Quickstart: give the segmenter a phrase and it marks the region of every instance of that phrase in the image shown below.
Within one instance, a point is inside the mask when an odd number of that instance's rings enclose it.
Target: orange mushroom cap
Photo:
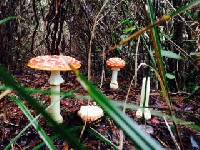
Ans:
[[[125,64],[125,61],[120,58],[114,57],[115,58],[111,58],[106,61],[107,66],[110,68],[124,68]]]
[[[39,70],[54,71],[68,71],[72,70],[70,66],[73,66],[74,69],[79,69],[81,65],[80,61],[79,61],[74,58],[69,56],[57,55],[45,55],[43,56],[38,56],[29,60],[28,65],[31,68]]]

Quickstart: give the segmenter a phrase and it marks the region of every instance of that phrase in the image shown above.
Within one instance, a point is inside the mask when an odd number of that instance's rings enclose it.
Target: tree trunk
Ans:
[[[15,60],[17,56],[16,55],[17,50],[16,45],[16,40],[17,30],[18,26],[17,21],[12,21],[8,23],[0,26],[0,63],[4,65],[10,70],[15,71],[17,70],[16,66],[16,62]],[[1,0],[0,3],[0,19],[3,19],[9,16],[15,16],[15,11],[19,3],[19,1],[17,0],[11,0],[5,1],[7,0]]]

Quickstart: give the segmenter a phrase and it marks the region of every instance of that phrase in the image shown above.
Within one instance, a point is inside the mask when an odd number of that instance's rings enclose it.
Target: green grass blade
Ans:
[[[56,150],[56,148],[53,143],[53,142],[50,138],[42,128],[38,122],[36,121],[38,120],[34,120],[34,117],[33,117],[28,109],[21,100],[16,97],[12,96],[14,97],[11,97],[11,98],[18,106],[23,112],[25,115],[29,120],[38,133],[49,149]]]
[[[177,11],[174,11],[168,15],[172,16],[170,17],[174,17],[179,14],[184,12],[189,9],[199,4],[200,4],[200,0],[193,0],[191,1],[185,5],[184,5],[176,10]]]
[[[173,11],[173,12],[162,16],[160,19],[155,22],[150,24],[143,28],[138,31],[134,32],[133,34],[126,38],[121,40],[118,45],[116,45],[110,48],[110,50],[113,50],[118,48],[122,46],[123,45],[128,45],[129,42],[136,39],[147,31],[152,29],[154,27],[159,26],[164,24],[162,23],[164,23],[171,20],[174,17],[178,15],[178,14],[183,12],[199,4],[200,4],[200,0],[194,0],[188,3],[189,4],[184,5],[175,11]]]
[[[42,114],[47,120],[49,122],[56,133],[60,134],[61,137],[68,141],[71,145],[73,147],[77,149],[85,149],[85,146],[82,145],[79,140],[75,135],[74,133],[70,132],[66,126],[62,124],[59,124],[53,120],[49,114],[45,111],[45,108],[38,103],[38,100],[33,98],[27,94],[23,87],[18,84],[15,80],[7,71],[1,64],[0,66],[0,80],[4,82],[6,86],[7,86],[13,90],[15,90],[19,96],[28,101],[31,106],[38,112]]]
[[[46,145],[45,144],[44,142],[43,142],[39,144],[32,149],[33,150],[39,150]],[[57,135],[53,135],[55,136],[51,136],[50,138],[53,142],[54,141],[60,137]]]
[[[101,92],[97,90],[95,86],[91,84],[88,80],[77,72],[76,71],[77,78],[78,80],[81,84],[87,91],[92,98],[99,104],[110,117],[114,120],[116,124],[120,126],[123,131],[129,136],[131,140],[135,142],[135,143],[139,148],[147,150],[150,149],[159,149],[159,150],[163,149],[159,143],[151,138],[151,137],[143,132],[138,125],[121,111],[104,95]]]
[[[172,117],[173,118],[174,118],[174,114],[172,108],[169,92],[169,91],[166,79],[166,72],[163,60],[161,54],[162,47],[161,46],[160,38],[157,26],[154,26],[152,31],[153,33],[152,40],[153,38],[153,43],[155,51],[156,64],[158,67],[158,71],[160,79],[159,81],[160,83],[163,95],[168,105],[170,114]],[[155,18],[154,8],[152,2],[152,0],[147,0],[148,8],[148,13],[150,17],[151,23],[152,24],[156,23],[155,22],[156,16]],[[180,144],[181,148],[183,148],[182,143],[178,129],[178,128],[174,119],[173,120],[173,125],[174,125],[176,130],[175,131],[177,135],[178,140]],[[178,146],[177,148],[179,148]]]
[[[118,147],[109,140],[102,135],[94,129],[90,127],[88,130],[90,134],[94,135],[95,137],[107,144],[111,146],[116,150],[118,150]]]
[[[196,123],[187,121],[177,118],[175,117],[177,116],[170,116],[155,110],[151,109],[151,111],[152,115],[156,116],[163,120],[163,116],[165,116],[165,118],[172,121],[174,120],[177,123],[175,124],[184,125],[186,127],[193,129],[195,131],[200,132],[200,126],[195,124]],[[136,111],[139,107],[140,108],[139,106],[132,103],[128,103],[126,108],[132,110]],[[116,101],[111,101],[118,107],[123,108],[124,104],[125,103],[120,101],[114,100]],[[192,114],[193,113],[189,114],[192,115]]]
[[[162,91],[167,103],[168,103],[169,108],[171,111],[171,105],[169,96],[168,92],[168,88],[166,78],[166,71],[164,65],[164,64],[161,53],[162,49],[159,35],[158,31],[158,27],[156,26],[154,26],[152,30],[153,34],[152,38],[155,52],[155,56],[156,64],[158,68],[158,69],[153,68],[156,70],[158,70],[159,75],[161,80],[159,80],[160,82],[161,87]],[[147,0],[148,8],[148,12],[151,22],[151,24],[154,24],[155,22],[155,18],[156,18],[155,16],[153,7],[152,2],[151,0]]]
[[[13,143],[15,143],[23,134],[31,125],[31,123],[30,123],[24,127],[14,138],[10,140],[10,143],[6,146],[5,150],[9,150],[9,149]],[[40,117],[37,117],[32,120],[35,120],[39,118]]]
[[[8,23],[8,22],[13,20],[16,19],[16,16],[11,16],[9,17],[8,17],[4,19],[0,20],[0,25],[2,25]]]
[[[34,147],[32,150],[41,150],[44,145],[45,147],[45,143],[43,142],[41,142],[41,143]],[[75,132],[79,131],[80,132],[82,128],[82,126],[76,126],[69,129],[69,130],[74,132],[77,131]],[[54,141],[61,138],[59,135],[55,135],[50,137],[52,141],[53,140]]]

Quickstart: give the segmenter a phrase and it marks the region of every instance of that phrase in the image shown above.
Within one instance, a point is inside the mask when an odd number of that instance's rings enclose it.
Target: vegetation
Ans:
[[[200,145],[192,133],[196,133],[200,132],[199,120],[191,120],[187,118],[191,116],[187,110],[191,110],[197,108],[190,103],[196,102],[199,107],[198,96],[199,89],[198,60],[198,52],[200,48],[199,38],[200,30],[199,18],[200,12],[200,0],[195,0],[185,1],[181,0],[175,1],[138,0],[134,2],[128,0],[124,1],[117,0],[111,1],[85,1],[55,0],[28,1],[22,0],[13,2],[4,0],[0,2],[0,42],[0,83],[2,92],[0,95],[0,108],[4,108],[5,102],[9,101],[16,104],[28,119],[29,124],[23,126],[22,132],[17,132],[7,139],[3,139],[1,149],[15,149],[17,144],[20,149],[24,149],[16,142],[26,133],[28,128],[32,126],[42,140],[28,147],[32,149],[41,149],[46,146],[50,149],[88,149],[90,144],[84,141],[88,138],[94,138],[107,145],[99,148],[102,149],[107,146],[111,149],[149,149],[189,149],[200,148]],[[116,127],[119,132],[119,136],[117,142],[110,138],[102,134],[90,124],[84,123],[76,123],[76,117],[72,119],[72,124],[65,122],[61,124],[57,123],[46,110],[50,106],[46,107],[46,103],[42,103],[39,99],[47,98],[52,94],[50,90],[42,89],[40,84],[36,90],[36,83],[31,83],[33,80],[25,78],[28,73],[32,76],[37,72],[26,67],[28,60],[32,57],[46,54],[51,55],[67,55],[74,56],[81,61],[82,67],[81,71],[74,69],[73,65],[69,64],[74,74],[69,76],[73,79],[73,75],[79,83],[78,86],[72,85],[72,89],[62,90],[61,97],[66,102],[67,100],[78,101],[76,107],[79,108],[80,104],[97,104],[105,111],[104,123],[109,120],[111,128]],[[126,67],[120,77],[120,81],[125,85],[119,85],[120,89],[112,91],[108,86],[109,82],[105,76],[110,80],[111,73],[106,68],[106,60],[111,57],[122,57],[126,62]],[[146,134],[148,127],[157,127],[157,124],[165,126],[172,143],[165,144],[165,139],[160,139],[153,135]],[[148,92],[151,90],[161,94],[157,97],[159,103],[165,103],[159,106],[165,106],[165,111],[160,110],[158,105],[152,108],[148,106],[148,102],[153,106]],[[132,117],[139,108],[142,112],[144,118],[145,108],[150,108],[153,118],[149,117],[150,121],[139,119]],[[139,106],[135,103],[131,96],[138,93],[131,94],[131,90],[135,80],[134,88],[136,91],[142,87],[141,96],[142,102]],[[116,95],[126,90],[126,93],[123,101],[112,99],[113,95]],[[184,115],[180,115],[177,107],[178,103],[173,98],[184,99],[180,104]],[[191,130],[190,137],[183,136],[184,132],[183,128]],[[56,147],[55,140],[62,141],[63,147]],[[49,74],[44,75],[44,72],[39,72],[40,80]],[[194,114],[194,118],[199,118],[199,110]],[[138,123],[146,124],[144,131]],[[184,141],[191,142],[190,146],[186,147]],[[20,81],[19,76],[25,79],[27,83]],[[150,76],[151,80],[151,88],[147,80]],[[89,134],[89,136],[82,137],[83,134]],[[40,120],[41,115],[46,120]],[[142,83],[144,76],[147,79]],[[2,115],[6,114],[2,109]],[[107,90],[110,95],[106,95]],[[74,114],[72,110],[69,114]],[[161,120],[165,123],[160,124]],[[65,89],[64,85],[61,89]],[[60,93],[52,93],[56,95]]]

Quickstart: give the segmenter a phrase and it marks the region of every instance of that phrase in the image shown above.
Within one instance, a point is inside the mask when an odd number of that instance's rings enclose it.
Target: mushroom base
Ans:
[[[118,87],[119,87],[117,82],[111,82],[110,84],[110,88],[113,89],[118,89]]]
[[[48,110],[48,112],[50,115],[54,120],[55,121],[60,124],[61,123],[63,123],[63,117],[59,114],[55,114],[55,112],[51,110]]]
[[[121,69],[117,68],[112,68],[113,73],[112,71],[112,77],[110,85],[111,90],[112,89],[118,89],[119,86],[118,85],[117,79],[118,73],[118,71]]]

